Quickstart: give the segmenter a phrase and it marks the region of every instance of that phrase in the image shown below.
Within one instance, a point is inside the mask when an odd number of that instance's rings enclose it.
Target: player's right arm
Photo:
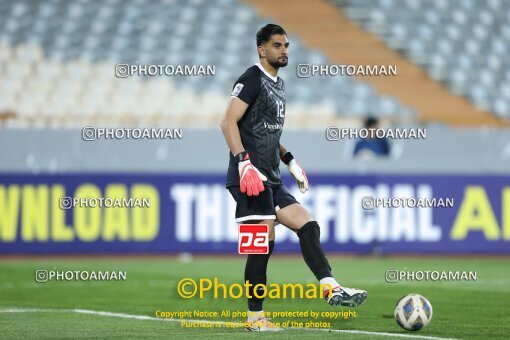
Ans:
[[[231,97],[229,102],[225,113],[221,121],[220,126],[228,146],[230,150],[234,156],[245,150],[242,143],[238,126],[238,122],[243,116],[247,109],[249,105],[236,97]]]
[[[229,102],[225,113],[221,121],[220,126],[228,146],[238,165],[240,181],[240,191],[243,193],[247,193],[248,196],[258,196],[260,192],[264,191],[263,181],[268,179],[254,166],[251,163],[248,152],[243,147],[239,129],[238,123],[245,113],[249,105],[242,100],[233,96]]]

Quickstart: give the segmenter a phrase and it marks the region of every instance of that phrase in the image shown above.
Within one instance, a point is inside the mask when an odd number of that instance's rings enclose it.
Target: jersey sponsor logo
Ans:
[[[264,128],[272,130],[279,130],[283,128],[282,124],[269,124],[265,122],[263,122],[264,126]]]
[[[244,86],[243,84],[239,83],[237,84],[236,84],[232,93],[231,96],[233,96],[237,97],[241,91]]]
[[[239,226],[238,249],[238,254],[269,254],[269,226],[266,224],[242,224]]]

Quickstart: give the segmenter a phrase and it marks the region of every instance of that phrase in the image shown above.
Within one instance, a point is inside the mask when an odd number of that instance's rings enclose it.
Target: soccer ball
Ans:
[[[410,294],[401,298],[397,303],[395,308],[394,315],[396,322],[403,328],[410,331],[417,331],[428,325],[432,318],[433,312],[432,306],[428,300],[423,296],[419,294]]]

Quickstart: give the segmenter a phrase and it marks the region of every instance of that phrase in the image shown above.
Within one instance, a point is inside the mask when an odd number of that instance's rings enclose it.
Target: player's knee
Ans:
[[[317,223],[314,219],[306,210],[304,214],[300,214],[298,218],[297,218],[293,221],[291,229],[295,232],[297,233],[306,226],[310,224],[309,223],[313,222]]]
[[[247,220],[249,221],[244,221],[243,224],[267,224],[269,228],[268,239],[270,241],[275,241],[275,225],[277,224],[275,220]]]

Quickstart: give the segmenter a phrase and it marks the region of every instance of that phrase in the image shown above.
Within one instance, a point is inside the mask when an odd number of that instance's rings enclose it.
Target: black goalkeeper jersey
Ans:
[[[281,184],[279,165],[280,160],[279,153],[279,142],[283,127],[285,116],[286,94],[283,80],[279,77],[273,77],[262,69],[259,63],[247,69],[245,73],[238,78],[234,85],[232,95],[240,99],[249,105],[244,115],[238,123],[242,144],[249,153],[252,164],[263,174],[268,178],[267,184],[276,185]],[[229,152],[230,161],[227,174],[226,187],[239,186],[239,180],[238,166],[231,152]]]

